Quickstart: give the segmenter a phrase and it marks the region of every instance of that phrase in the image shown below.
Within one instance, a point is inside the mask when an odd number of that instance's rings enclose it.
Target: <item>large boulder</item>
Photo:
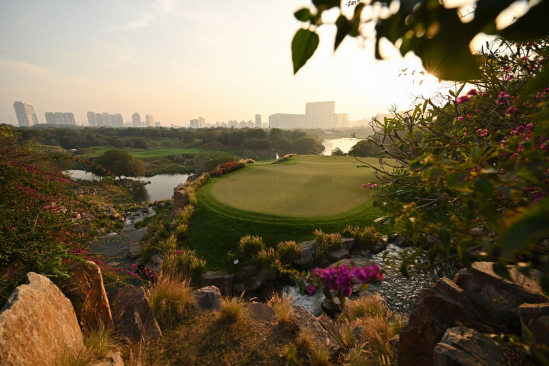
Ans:
[[[200,283],[202,287],[209,286],[215,286],[222,292],[226,293],[230,291],[233,282],[235,277],[233,274],[229,274],[223,271],[209,271],[201,275]]]
[[[238,293],[246,291],[255,291],[259,289],[263,286],[265,282],[275,280],[277,277],[277,273],[276,269],[268,267],[263,268],[260,270],[255,266],[250,266],[244,267],[244,271],[238,274],[232,286],[233,290]]]
[[[522,327],[522,334],[525,341],[529,338],[526,329],[530,331],[533,337],[533,341],[538,345],[542,345],[549,346],[549,303],[544,303],[542,304],[522,304],[518,309],[519,314]],[[549,349],[542,352],[545,358],[549,360]]]
[[[175,212],[181,209],[183,209],[187,202],[187,199],[184,190],[180,190],[176,189],[174,190],[173,201],[173,211]]]
[[[120,352],[116,352],[112,351],[107,354],[107,355],[106,359],[100,362],[93,364],[93,366],[124,366],[124,363],[122,358]]]
[[[196,303],[199,309],[204,310],[215,310],[219,311],[221,308],[221,294],[218,288],[214,286],[207,286],[194,291],[194,294],[196,299]]]
[[[113,294],[111,298],[111,306],[114,323],[118,334],[122,337],[132,342],[147,341],[158,341],[162,336],[161,330],[153,313],[143,288],[138,288],[130,285],[117,290]]]
[[[501,349],[490,339],[481,335],[474,330],[462,327],[454,327],[447,330],[441,341],[435,348],[433,352],[433,361],[435,366],[502,366],[507,365],[506,358]]]
[[[341,260],[350,258],[350,255],[348,250],[344,249],[337,249],[327,253],[328,260],[329,259],[336,262]]]
[[[350,251],[353,246],[355,242],[355,238],[342,238],[343,248],[344,249],[348,251]]]
[[[277,323],[277,314],[269,305],[262,303],[256,302],[252,302],[254,303],[249,304],[247,309],[249,314],[250,314],[251,318],[259,322],[272,323]]]
[[[312,314],[304,309],[300,306],[298,306],[293,309],[292,313],[296,323],[296,325],[300,331],[305,331],[309,333],[314,341],[319,345],[326,346],[329,352],[330,356],[333,356],[340,351],[340,347],[333,336],[325,330],[323,326],[319,322]]]
[[[20,286],[15,289],[0,312],[0,364],[8,366],[56,365],[65,353],[69,352],[77,354],[83,349],[83,338],[73,306],[69,300],[64,296],[60,289],[47,278],[33,272],[27,273],[28,283]]]
[[[310,268],[314,263],[316,253],[318,245],[317,240],[309,240],[311,241],[306,241],[298,244],[300,255],[298,258],[294,259],[294,265],[298,267],[305,268]]]
[[[515,266],[507,266],[514,282],[504,279],[493,272],[493,262],[474,262],[470,269],[464,269],[459,271],[455,278],[456,284],[463,289],[475,304],[485,309],[488,316],[495,321],[503,323],[513,331],[520,332],[520,320],[518,316],[518,308],[521,304],[526,303],[534,304],[539,303],[548,302],[549,298],[543,294],[541,287],[539,284],[541,273],[535,269],[531,271],[533,278],[529,279],[520,273]]]
[[[107,327],[111,327],[113,323],[111,311],[100,268],[93,262],[87,261],[72,267],[73,276],[65,282],[62,288],[65,295],[71,301],[82,329],[96,329],[103,325]]]
[[[423,290],[413,308],[407,324],[400,333],[398,360],[399,366],[413,366],[417,365],[428,366],[433,365],[432,353],[434,348],[441,340],[447,329],[457,326],[459,324],[472,325],[478,328],[483,328],[479,320],[483,318],[475,309],[473,304],[464,291],[451,281],[443,277],[436,283],[434,287]]]
[[[142,249],[142,245],[140,243],[132,242],[129,246],[129,251],[128,249],[127,257],[131,259],[135,259],[139,257]]]

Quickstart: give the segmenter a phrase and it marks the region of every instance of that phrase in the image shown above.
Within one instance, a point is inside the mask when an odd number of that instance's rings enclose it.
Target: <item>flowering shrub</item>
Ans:
[[[234,171],[242,168],[246,165],[244,162],[232,161],[231,162],[227,162],[220,165],[213,171],[209,173],[211,177],[215,177],[223,175]]]
[[[549,119],[548,42],[517,44],[498,39],[481,53],[480,78],[460,85],[424,102],[405,114],[394,113],[393,117],[374,123],[376,135],[372,142],[386,141],[379,147],[391,146],[391,161],[382,161],[380,166],[373,166],[381,190],[377,195],[376,203],[386,214],[381,220],[386,220],[404,230],[419,249],[414,252],[403,252],[404,265],[400,268],[406,276],[408,265],[415,264],[415,259],[422,250],[427,250],[431,266],[437,264],[455,253],[463,264],[469,265],[473,259],[469,252],[479,251],[481,258],[489,258],[497,263],[493,269],[503,277],[510,278],[506,264],[519,262],[519,269],[527,275],[532,267],[541,269],[545,276],[542,281],[545,291],[549,292],[549,265],[545,249],[539,243],[549,235]]]
[[[329,251],[337,249],[341,249],[343,246],[342,238],[340,233],[325,234],[321,229],[317,229],[313,233],[318,244],[316,255],[318,257],[325,255]]]
[[[360,267],[341,265],[331,266],[325,269],[316,268],[310,273],[302,272],[292,269],[288,269],[282,266],[281,262],[278,260],[274,263],[281,273],[288,274],[296,283],[302,293],[306,292],[310,295],[315,294],[319,289],[329,301],[334,302],[334,293],[339,300],[342,310],[345,305],[345,299],[353,294],[353,284],[362,284],[361,291],[367,289],[369,283],[384,281],[384,274],[381,269],[377,264],[367,265]]]
[[[347,226],[342,232],[343,236],[347,237],[351,237],[355,238],[355,243],[357,246],[369,247],[377,244],[379,239],[381,236],[376,230],[374,226],[363,227],[365,228]]]

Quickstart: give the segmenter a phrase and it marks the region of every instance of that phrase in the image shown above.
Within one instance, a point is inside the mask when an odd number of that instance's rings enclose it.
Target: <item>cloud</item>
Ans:
[[[0,70],[5,70],[9,73],[14,73],[39,76],[44,76],[50,74],[50,71],[46,68],[40,66],[19,61],[7,60],[0,60]]]
[[[120,5],[121,10],[124,16],[127,16],[135,18],[124,25],[115,28],[114,30],[131,30],[145,27],[151,24],[164,21],[168,17],[174,15],[175,9],[178,3],[178,0],[154,0],[142,5],[145,8],[149,8],[145,11],[136,11],[136,7],[140,5],[135,5],[131,7],[128,7]]]

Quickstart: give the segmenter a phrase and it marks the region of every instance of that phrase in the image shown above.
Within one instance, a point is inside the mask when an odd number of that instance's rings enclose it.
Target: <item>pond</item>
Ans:
[[[187,174],[162,174],[151,177],[143,178],[142,180],[151,183],[146,185],[133,187],[130,191],[134,199],[138,202],[163,200],[164,199],[171,199],[173,195],[173,190],[179,183],[185,183],[189,175]],[[88,172],[80,170],[69,170],[64,172],[75,179],[96,180],[100,180],[100,178]]]
[[[322,155],[331,155],[331,151],[336,148],[339,147],[344,153],[348,153],[353,146],[360,141],[360,139],[354,138],[342,138],[338,139],[327,139],[323,140],[323,144],[325,149]]]

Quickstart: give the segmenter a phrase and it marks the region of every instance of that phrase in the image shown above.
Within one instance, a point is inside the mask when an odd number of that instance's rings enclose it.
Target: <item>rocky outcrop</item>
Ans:
[[[456,284],[463,289],[476,305],[487,310],[487,315],[496,322],[500,322],[505,324],[513,331],[520,332],[520,321],[518,315],[518,308],[521,304],[526,303],[534,304],[539,303],[548,302],[549,298],[543,294],[542,290],[539,284],[539,279],[541,275],[540,271],[532,270],[533,279],[529,279],[520,273],[515,266],[507,266],[514,282],[504,279],[493,272],[493,262],[474,262],[470,269],[465,269],[458,272],[455,279]]]
[[[71,301],[82,329],[96,329],[103,325],[110,328],[113,325],[111,312],[108,298],[106,293],[100,268],[93,262],[87,261],[77,265],[72,268],[73,275],[65,283],[62,289],[66,297]]]
[[[71,303],[63,294],[60,289],[47,278],[31,271],[28,275],[28,284],[21,285],[13,291],[5,305],[0,312],[0,359],[2,365],[11,366],[55,365],[68,352],[79,353],[83,347],[83,338],[74,309]]]
[[[339,261],[343,259],[347,259],[351,257],[349,251],[344,249],[338,249],[327,253],[326,256],[327,254],[328,259],[332,260],[333,261]]]
[[[209,310],[214,310],[219,311],[221,308],[221,294],[218,288],[214,286],[207,286],[194,291],[194,294],[196,299],[196,303],[199,309],[208,311]]]
[[[353,246],[355,242],[355,238],[342,238],[343,249],[350,251]]]
[[[300,255],[298,258],[294,259],[294,265],[301,268],[310,268],[314,263],[316,253],[318,245],[315,239],[314,240],[306,241],[298,244]]]
[[[161,271],[162,267],[164,261],[162,253],[157,253],[159,254],[156,254],[152,257],[150,259],[145,266],[146,269],[150,271],[158,273]]]
[[[173,211],[175,212],[181,209],[183,209],[187,202],[187,199],[184,190],[180,190],[176,189],[174,190],[173,201]]]
[[[137,288],[133,286],[126,286],[114,292],[111,298],[111,306],[114,323],[117,332],[120,336],[133,342],[146,341],[157,341],[162,337],[162,333],[144,292],[143,288]]]
[[[334,338],[326,331],[315,317],[309,312],[304,309],[300,306],[298,306],[293,309],[292,313],[299,330],[308,332],[316,343],[323,346],[325,345],[329,352],[330,356],[333,356],[340,351],[340,347]]]
[[[210,271],[201,275],[200,285],[204,287],[207,286],[215,286],[222,292],[226,293],[230,291],[233,282],[235,277],[233,274],[229,274],[223,271]]]
[[[265,267],[260,269],[256,266],[245,266],[237,273],[234,281],[232,284],[232,288],[236,293],[255,291],[261,288],[266,282],[275,280],[277,277],[277,270],[273,268]]]
[[[247,309],[252,319],[260,322],[271,323],[277,323],[277,317],[276,313],[269,305],[262,303],[256,302],[252,302],[254,303],[249,304]]]
[[[549,303],[544,303],[542,304],[523,304],[519,306],[518,311],[522,327],[522,335],[525,341],[529,338],[526,329],[532,334],[534,342],[538,345],[542,345],[549,346]],[[542,353],[546,359],[549,359],[549,350],[542,351]]]
[[[462,327],[454,327],[447,330],[441,341],[435,348],[433,352],[433,362],[435,366],[502,366],[507,365],[504,354],[494,343],[491,339],[480,335],[474,330]]]
[[[458,323],[482,328],[480,322],[481,316],[475,309],[473,304],[464,291],[451,281],[442,277],[433,288],[423,290],[410,315],[409,321],[400,334],[398,361],[399,366],[412,366],[419,365],[426,366],[433,365],[433,350],[443,337],[447,329],[455,327]]]

